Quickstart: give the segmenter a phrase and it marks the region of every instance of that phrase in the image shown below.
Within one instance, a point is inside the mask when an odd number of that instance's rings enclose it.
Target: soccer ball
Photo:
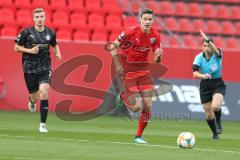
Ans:
[[[177,144],[180,148],[184,148],[191,149],[194,145],[196,141],[195,137],[192,133],[188,132],[184,132],[180,133],[177,140]]]

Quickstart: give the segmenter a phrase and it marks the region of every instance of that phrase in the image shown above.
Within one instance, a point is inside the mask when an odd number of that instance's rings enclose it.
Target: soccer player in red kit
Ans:
[[[163,51],[160,45],[160,37],[158,33],[152,29],[152,26],[154,15],[153,11],[149,9],[146,9],[141,12],[141,18],[140,25],[131,27],[122,32],[119,36],[114,42],[115,49],[111,51],[116,68],[116,72],[122,76],[122,80],[124,89],[117,97],[117,105],[122,103],[122,99],[125,106],[130,110],[134,112],[142,111],[139,118],[138,128],[134,140],[135,143],[148,143],[142,139],[142,134],[149,121],[151,113],[152,102],[153,88],[151,75],[148,69],[148,55],[153,52],[154,61],[160,63],[162,57]],[[117,50],[119,47],[119,52]]]

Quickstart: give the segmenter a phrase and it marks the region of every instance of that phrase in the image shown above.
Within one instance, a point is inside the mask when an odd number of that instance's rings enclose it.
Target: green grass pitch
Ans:
[[[133,136],[136,130],[137,125],[137,121],[131,121],[118,117],[107,116],[84,122],[78,121],[73,122],[63,121],[59,119],[52,113],[49,114],[47,127],[50,133],[42,134],[38,132],[39,120],[39,113],[32,113],[20,111],[0,111],[0,159],[7,160],[26,160],[74,160],[78,159],[89,160],[147,160],[157,160],[161,159],[168,160],[203,160],[207,159],[228,160],[239,159],[240,155],[240,122],[223,121],[224,132],[220,137],[219,141],[212,140],[210,131],[205,121],[158,121],[160,120],[151,121],[144,134],[144,138],[149,143],[146,145],[139,145],[133,144]],[[177,147],[176,140],[179,133],[185,131],[192,132],[195,136],[197,141],[193,149],[182,149]]]

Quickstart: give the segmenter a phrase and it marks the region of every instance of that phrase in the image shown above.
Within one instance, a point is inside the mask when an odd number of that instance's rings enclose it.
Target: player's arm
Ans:
[[[39,45],[37,45],[32,48],[25,48],[24,46],[18,45],[16,42],[14,48],[15,51],[23,53],[24,51],[24,53],[33,54],[37,54],[39,51]]]
[[[163,53],[163,49],[161,48],[157,48],[154,53],[154,60],[156,63],[160,63],[162,59]]]
[[[18,52],[24,53],[22,52],[29,54],[37,54],[39,51],[39,45],[37,45],[32,48],[28,48],[24,47],[25,41],[27,35],[27,31],[25,30],[23,30],[16,38],[14,41],[15,41],[14,49],[17,53]]]
[[[121,74],[123,70],[122,66],[119,61],[118,58],[117,53],[118,55],[117,50],[120,44],[120,42],[116,39],[111,45],[112,51],[111,49],[111,54],[113,58],[114,63],[116,67],[116,72]]]
[[[156,41],[153,47],[154,55],[153,60],[154,58],[154,62],[159,63],[161,62],[163,54],[163,49],[161,48],[162,44],[161,46],[160,36],[158,34],[156,37]]]
[[[211,79],[211,75],[209,74],[201,74],[199,70],[200,70],[200,68],[197,64],[193,64],[193,77],[199,79]]]
[[[212,38],[208,37],[207,36],[200,28],[200,33],[203,39],[207,39],[206,40],[209,44],[209,45],[214,53],[215,53],[217,57],[221,57],[221,53],[214,43]]]
[[[52,40],[51,38],[50,44],[52,47],[52,49],[56,57],[57,61],[61,61],[62,57],[59,46],[56,39],[56,33],[54,32],[52,32]]]
[[[54,45],[52,49],[55,54],[57,60],[60,61],[61,61],[62,58],[59,46],[57,43],[55,46]]]

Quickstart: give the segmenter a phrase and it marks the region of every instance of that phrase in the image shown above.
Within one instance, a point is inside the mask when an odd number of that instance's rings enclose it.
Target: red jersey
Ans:
[[[160,48],[160,38],[159,34],[152,29],[147,34],[143,33],[140,26],[135,26],[126,30],[119,35],[118,40],[121,43],[128,43],[129,47],[126,49],[121,51],[125,54],[127,58],[128,62],[147,62],[149,52],[151,51],[156,52],[154,51],[158,48]]]
[[[124,54],[121,56],[120,61],[124,69],[124,73],[130,76],[127,77],[132,77],[132,74],[136,75],[137,74],[142,76],[143,70],[145,74],[147,69],[148,63],[148,54],[155,51],[158,48],[160,48],[160,36],[157,32],[152,29],[151,29],[149,33],[143,33],[140,26],[135,26],[128,29],[123,32],[118,36],[118,40],[120,43],[120,54]]]

